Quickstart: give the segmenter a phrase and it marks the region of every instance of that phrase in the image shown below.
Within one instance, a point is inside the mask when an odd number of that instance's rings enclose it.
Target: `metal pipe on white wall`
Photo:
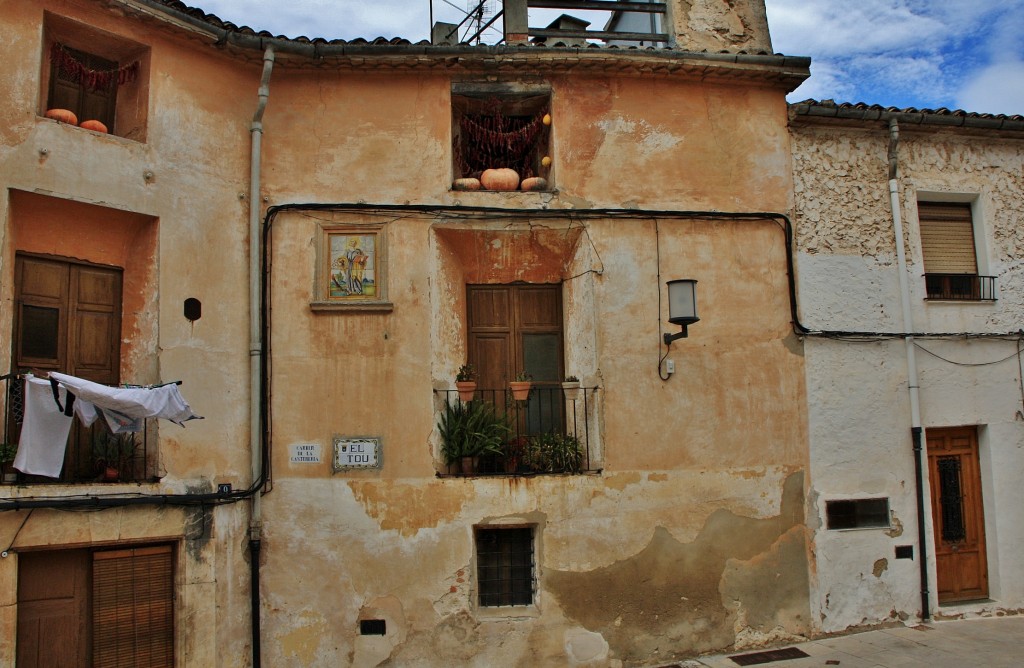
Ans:
[[[920,408],[919,383],[914,336],[904,336],[906,351],[911,418],[911,428],[914,456],[918,529],[918,550],[921,585],[921,615],[923,620],[929,620],[929,592],[925,522],[926,517],[924,504],[923,473],[922,429]],[[889,141],[888,156],[889,168],[888,181],[891,211],[893,220],[903,324],[903,332],[910,333],[915,331],[912,313],[904,243],[904,236],[899,198],[898,169],[899,126],[895,118],[889,120]]]
[[[262,490],[256,487],[264,472],[262,441],[261,402],[262,389],[261,382],[262,349],[261,314],[261,211],[262,199],[260,195],[261,177],[261,152],[263,129],[262,120],[269,98],[269,83],[274,63],[274,49],[269,47],[265,50],[263,70],[258,91],[258,103],[251,125],[251,147],[249,211],[250,350],[250,450],[253,493],[250,502],[251,620],[253,667],[259,668],[261,655],[260,634],[259,563],[262,521],[261,504]]]

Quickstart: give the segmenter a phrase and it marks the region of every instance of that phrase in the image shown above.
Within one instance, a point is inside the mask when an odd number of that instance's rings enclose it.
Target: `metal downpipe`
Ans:
[[[908,335],[905,339],[911,418],[911,428],[913,444],[915,472],[915,490],[917,506],[919,564],[921,584],[921,617],[924,622],[930,618],[928,567],[927,560],[928,551],[926,543],[922,443],[922,429],[920,409],[919,383],[914,336]],[[894,231],[904,332],[915,332],[912,315],[899,196],[898,171],[898,156],[899,128],[896,119],[889,120],[888,171],[888,183]]]
[[[249,204],[249,273],[250,315],[250,436],[251,473],[254,486],[264,476],[262,416],[261,403],[262,392],[261,377],[263,346],[261,326],[261,243],[261,154],[263,129],[262,119],[269,97],[269,83],[274,63],[274,49],[269,47],[265,50],[263,71],[258,91],[258,103],[251,125],[251,150]],[[260,598],[259,565],[262,523],[261,500],[262,489],[255,489],[251,498],[249,530],[250,536],[251,603],[252,667],[260,667]]]

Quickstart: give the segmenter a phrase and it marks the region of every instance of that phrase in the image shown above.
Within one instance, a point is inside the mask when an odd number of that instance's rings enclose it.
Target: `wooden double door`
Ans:
[[[938,598],[940,604],[987,598],[989,594],[982,494],[976,427],[962,427],[956,428],[928,429],[926,433],[936,560]]]

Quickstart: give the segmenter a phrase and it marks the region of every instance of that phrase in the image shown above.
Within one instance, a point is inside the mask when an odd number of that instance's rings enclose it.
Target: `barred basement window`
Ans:
[[[479,606],[484,607],[532,605],[535,586],[533,528],[491,528],[477,527],[475,531],[477,562],[477,587],[479,594]]]
[[[826,506],[827,528],[831,530],[869,528],[886,528],[890,526],[889,509],[889,498],[875,498],[873,499],[859,499],[827,501]]]

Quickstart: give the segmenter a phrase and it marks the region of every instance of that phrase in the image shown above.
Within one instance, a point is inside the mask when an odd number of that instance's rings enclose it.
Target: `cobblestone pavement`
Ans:
[[[803,658],[780,660],[757,664],[766,668],[805,668],[831,666],[849,668],[1024,668],[1024,616],[1003,617],[931,622],[915,626],[905,626],[832,637],[786,646],[798,648],[809,656]],[[702,657],[679,664],[684,668],[736,668],[739,664],[730,657],[752,653],[755,649],[723,655]]]

